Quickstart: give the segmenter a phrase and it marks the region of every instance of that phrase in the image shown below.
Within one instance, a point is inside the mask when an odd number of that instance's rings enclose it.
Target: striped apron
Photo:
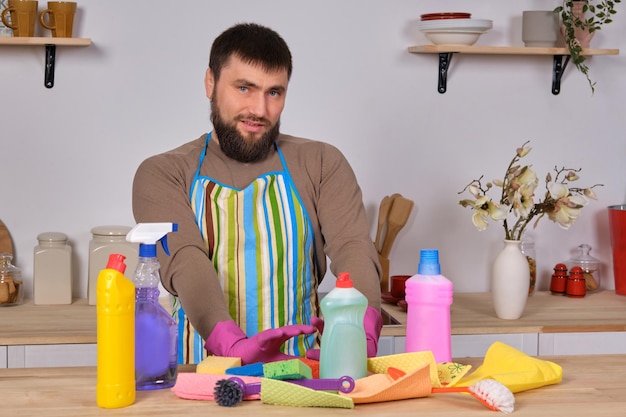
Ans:
[[[244,189],[237,189],[220,183],[214,179],[199,174],[208,146],[211,134],[209,133],[191,186],[190,199],[199,229],[221,284],[231,317],[249,337],[263,330],[294,324],[309,324],[318,307],[314,237],[310,219],[293,182],[280,148],[276,147],[284,170],[262,174]],[[190,324],[178,300],[173,304],[179,328],[179,363],[197,363],[206,357],[204,341]],[[313,335],[303,335],[286,341],[282,352],[303,357],[306,351],[314,346],[315,340]]]

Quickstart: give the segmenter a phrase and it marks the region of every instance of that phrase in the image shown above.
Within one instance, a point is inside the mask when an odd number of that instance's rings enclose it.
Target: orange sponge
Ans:
[[[305,357],[302,357],[298,359],[300,360],[310,367],[312,372],[312,378],[315,379],[319,379],[319,369],[320,371],[319,361],[313,360],[314,359],[309,359]]]

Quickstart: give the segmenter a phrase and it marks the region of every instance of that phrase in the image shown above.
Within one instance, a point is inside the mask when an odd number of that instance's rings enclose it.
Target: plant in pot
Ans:
[[[602,26],[613,22],[613,17],[617,12],[615,8],[616,4],[622,0],[563,0],[561,6],[555,8],[554,12],[559,14],[563,26],[562,29],[566,47],[569,50],[572,61],[579,71],[586,76],[593,94],[595,83],[589,78],[589,69],[585,62],[586,58],[583,54],[583,49],[588,48],[594,32],[600,30]]]

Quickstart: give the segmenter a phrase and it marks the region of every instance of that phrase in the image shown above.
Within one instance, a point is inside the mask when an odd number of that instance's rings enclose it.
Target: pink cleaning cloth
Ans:
[[[218,380],[227,379],[231,376],[220,374],[203,374],[187,372],[182,372],[178,374],[175,385],[171,388],[175,395],[180,398],[194,400],[214,400],[214,389]],[[261,377],[238,376],[247,384],[261,381]],[[243,396],[243,400],[256,400],[261,398],[258,393],[253,395]]]

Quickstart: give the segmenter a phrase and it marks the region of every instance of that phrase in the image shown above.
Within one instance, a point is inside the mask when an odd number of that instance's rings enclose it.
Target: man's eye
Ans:
[[[281,95],[280,94],[278,91],[270,91],[269,95],[273,97],[277,97]]]
[[[240,86],[239,89],[242,92],[246,92],[248,91],[248,87],[244,86]]]

